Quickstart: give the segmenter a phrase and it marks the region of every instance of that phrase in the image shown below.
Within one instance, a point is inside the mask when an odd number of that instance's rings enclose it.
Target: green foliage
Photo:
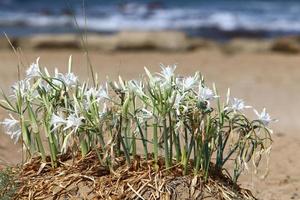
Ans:
[[[212,90],[207,87],[202,76],[198,73],[189,77],[183,77],[175,74],[175,66],[162,66],[162,72],[153,74],[145,68],[146,75],[139,81],[135,80],[125,81],[120,77],[118,81],[112,81],[101,85],[97,83],[91,87],[88,82],[80,83],[75,75],[71,71],[71,59],[68,73],[64,74],[60,73],[56,70],[54,75],[50,75],[46,68],[42,72],[37,61],[27,71],[27,75],[25,79],[16,83],[13,87],[12,93],[9,97],[3,93],[3,98],[0,102],[0,105],[10,113],[10,118],[1,122],[7,127],[7,133],[17,140],[21,137],[24,145],[30,155],[40,154],[44,163],[46,154],[42,134],[46,137],[49,147],[52,166],[57,167],[57,156],[70,150],[74,153],[79,152],[84,156],[91,150],[97,150],[100,163],[112,167],[116,157],[124,155],[129,166],[135,154],[143,154],[146,160],[152,155],[157,163],[159,157],[164,157],[166,169],[180,163],[183,167],[186,174],[192,170],[196,173],[202,173],[207,177],[214,162],[216,170],[221,171],[227,161],[233,161],[234,165],[233,173],[233,180],[237,180],[243,170],[249,168],[248,163],[252,162],[254,168],[258,167],[262,155],[268,155],[271,144],[270,130],[267,126],[272,120],[265,110],[260,114],[255,111],[259,119],[251,120],[242,112],[248,108],[241,99],[231,98],[228,92],[226,101],[222,103],[216,89]],[[137,151],[138,146],[142,147],[142,151]]]

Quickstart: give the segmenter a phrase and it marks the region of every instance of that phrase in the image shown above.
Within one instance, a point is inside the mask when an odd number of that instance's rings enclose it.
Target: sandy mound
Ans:
[[[150,160],[146,161],[137,156],[131,167],[127,167],[124,157],[119,158],[115,169],[109,169],[100,166],[96,154],[92,152],[82,160],[79,155],[73,164],[71,156],[64,156],[60,158],[60,167],[53,169],[48,165],[40,165],[40,159],[34,158],[22,168],[18,176],[17,181],[19,188],[15,199],[113,199],[161,199],[165,200],[174,199],[186,200],[191,199],[222,199],[226,200],[237,199],[255,199],[250,191],[241,188],[232,182],[230,178],[223,174],[215,174],[211,171],[211,176],[206,180],[200,175],[194,176],[191,170],[189,175],[183,176],[181,166],[175,166],[167,170],[163,169],[163,160],[162,158],[156,171],[154,161]]]

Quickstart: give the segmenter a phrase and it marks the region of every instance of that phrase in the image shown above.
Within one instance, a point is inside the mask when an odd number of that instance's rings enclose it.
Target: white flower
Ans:
[[[154,85],[158,83],[161,83],[162,81],[161,77],[157,76],[154,76],[153,79],[152,85],[153,83]]]
[[[91,105],[92,104],[96,102],[98,103],[103,100],[106,99],[110,99],[108,92],[107,84],[106,83],[106,87],[100,86],[99,89],[93,88],[95,87],[90,88],[84,92],[84,97],[85,95],[86,99],[83,99],[83,104],[85,109],[89,109]]]
[[[173,85],[175,80],[173,80],[174,76],[175,76],[174,72],[176,68],[176,65],[170,66],[165,67],[165,66],[161,64],[161,69],[162,69],[161,73],[158,73],[159,77],[150,81],[150,86],[157,85],[161,88],[162,91],[167,91],[171,89]]]
[[[161,77],[157,76],[153,76],[153,77],[150,81],[149,79],[149,84],[151,88],[154,88],[158,86],[159,87],[163,86],[162,85],[162,84],[166,84],[167,81],[164,82]]]
[[[161,73],[159,75],[163,77],[166,81],[170,82],[172,77],[174,76],[174,72],[176,68],[176,65],[171,66],[173,67],[169,66],[165,67],[164,65],[161,65],[161,69],[162,69]]]
[[[95,96],[97,99],[99,101],[103,99],[110,99],[108,92],[108,88],[107,83],[106,83],[105,87],[101,86],[100,87],[98,91],[97,91]]]
[[[199,76],[197,72],[193,77],[191,76],[184,78],[182,82],[183,90],[185,91],[193,88],[197,82],[199,78]]]
[[[126,92],[127,90],[127,89],[123,80],[121,76],[119,76],[118,79],[119,79],[118,82],[116,81],[113,82],[113,87],[115,87],[115,89],[119,90],[121,92]]]
[[[63,76],[63,80],[67,86],[71,86],[76,85],[77,81],[77,76],[73,75],[75,74],[71,72],[72,73],[68,73]]]
[[[77,115],[73,114],[72,114],[68,116],[66,122],[66,127],[62,130],[66,130],[70,128],[73,128],[71,132],[73,132],[77,131],[80,126],[83,125],[83,121],[84,117],[78,117]]]
[[[144,108],[142,108],[141,111],[142,111],[142,115],[143,119],[151,119],[153,116],[152,112],[151,112]]]
[[[129,92],[131,92],[135,94],[140,97],[146,96],[144,92],[143,91],[143,86],[142,82],[138,81],[140,82],[134,80],[130,80],[128,83],[128,88]]]
[[[16,144],[19,139],[21,135],[21,127],[19,121],[14,118],[11,114],[9,114],[10,118],[5,118],[3,122],[0,122],[0,124],[1,124],[5,127],[6,131],[6,134],[10,135],[11,139],[14,139]]]
[[[14,94],[12,95],[15,99],[19,94],[21,97],[25,97],[30,92],[31,88],[29,80],[23,80],[19,81],[14,84],[13,83],[12,89]]]
[[[258,116],[258,120],[260,120],[266,127],[270,122],[274,121],[278,121],[277,120],[271,119],[270,115],[266,112],[266,108],[264,108],[261,113],[258,113],[258,111],[254,109],[254,113]]]
[[[51,92],[50,91],[52,87],[45,81],[41,81],[39,84],[39,87],[43,89],[47,92]]]
[[[144,68],[145,72],[148,77],[150,83],[153,82],[153,76],[149,70],[145,67]]]
[[[249,106],[245,105],[245,103],[242,99],[234,98],[231,100],[231,106],[230,104],[229,109],[232,109],[234,111],[241,111],[247,108],[251,108],[251,106]]]
[[[92,104],[91,100],[87,99],[83,99],[82,101],[83,107],[85,110],[89,110],[91,106],[91,102]]]
[[[162,78],[158,76],[154,75],[152,75],[150,71],[145,67],[144,67],[146,74],[147,75],[149,79],[149,84],[151,88],[152,86],[152,88],[156,86],[160,83],[162,82]],[[159,75],[161,75],[160,73]]]
[[[106,98],[109,98],[108,93],[108,86],[106,82],[105,87],[101,85],[98,89],[93,87],[89,88],[85,93],[84,95],[90,97]]]
[[[29,78],[39,77],[41,74],[41,72],[39,66],[39,58],[37,58],[36,63],[32,63],[28,69],[26,71],[26,76]]]
[[[54,79],[52,81],[53,84],[57,86],[61,86],[60,87],[63,85],[64,79],[64,75],[60,73],[59,73],[57,68],[55,68],[55,72]]]
[[[51,119],[51,121],[50,122],[53,127],[51,131],[53,131],[59,127],[66,124],[66,120],[64,118],[53,113]]]
[[[207,87],[204,87],[200,86],[199,89],[198,95],[198,99],[204,101],[208,101],[217,97],[212,90]]]
[[[104,117],[107,112],[107,107],[106,103],[103,103],[103,106],[102,111],[99,112],[99,117],[100,119]]]
[[[55,78],[60,80],[61,81],[56,80],[54,80],[54,83],[57,85],[61,85],[61,83],[62,85],[61,80],[66,86],[72,86],[76,85],[78,78],[74,73],[70,72],[65,74],[59,73],[57,69],[55,69]]]
[[[117,77],[119,78],[119,83],[123,91],[126,91],[126,88],[123,80],[121,76]]]
[[[83,94],[89,99],[96,96],[97,92],[97,90],[96,89],[92,87],[93,88],[90,88]]]
[[[176,96],[174,102],[173,107],[176,111],[176,112],[179,116],[180,112],[179,110],[181,103],[182,105],[182,101],[184,98],[186,93],[185,93],[181,95],[180,94],[176,94]],[[186,106],[183,106],[184,110],[186,110]]]
[[[142,123],[146,121],[151,119],[153,117],[153,113],[144,108],[142,108],[139,113],[139,115],[137,115],[137,117],[140,123]]]
[[[169,92],[172,88],[173,84],[172,81],[168,81],[166,80],[161,82],[160,82],[158,86],[159,88],[160,86],[160,90],[164,93],[165,92]]]

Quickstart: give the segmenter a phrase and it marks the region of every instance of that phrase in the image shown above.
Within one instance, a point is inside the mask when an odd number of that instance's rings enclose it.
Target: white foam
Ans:
[[[82,17],[80,9],[76,11],[77,13],[76,18],[80,28],[97,31],[103,31],[140,30],[194,29],[209,28],[215,28],[226,31],[232,31],[241,29],[255,31],[255,30],[268,31],[296,31],[300,32],[300,6],[291,6],[287,8],[288,12],[280,12],[280,8],[269,3],[260,7],[256,4],[251,5],[252,10],[225,9],[217,9],[211,8],[207,9],[199,7],[197,8],[190,7],[186,8],[174,8],[150,10],[143,4],[128,4],[124,7],[118,8],[111,6],[104,7],[98,6],[90,9],[91,14],[87,16],[87,24],[86,26],[84,17]],[[68,27],[74,27],[74,20],[72,16],[68,16],[62,15],[58,16],[24,12],[4,12],[0,11],[0,26],[17,26],[21,24],[31,27]],[[253,8],[258,13],[256,14],[253,12]]]

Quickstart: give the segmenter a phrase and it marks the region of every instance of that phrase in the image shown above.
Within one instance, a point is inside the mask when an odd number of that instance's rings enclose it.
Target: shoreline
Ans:
[[[293,54],[300,53],[300,36],[296,35],[292,36],[288,36],[270,39],[244,38],[235,38],[225,42],[197,37],[190,37],[183,32],[175,31],[135,31],[133,32],[127,31],[114,34],[89,34],[85,35],[79,34],[40,34],[24,37],[10,37],[11,42],[15,48],[20,48],[26,50],[84,50],[104,52],[110,53],[115,52],[138,51],[142,51],[177,52],[188,52],[198,50],[204,50],[217,49],[227,54],[233,54],[243,52],[251,52],[255,53],[268,52],[274,52],[289,53]],[[4,35],[0,37],[0,50],[10,49],[11,47],[5,36]]]

